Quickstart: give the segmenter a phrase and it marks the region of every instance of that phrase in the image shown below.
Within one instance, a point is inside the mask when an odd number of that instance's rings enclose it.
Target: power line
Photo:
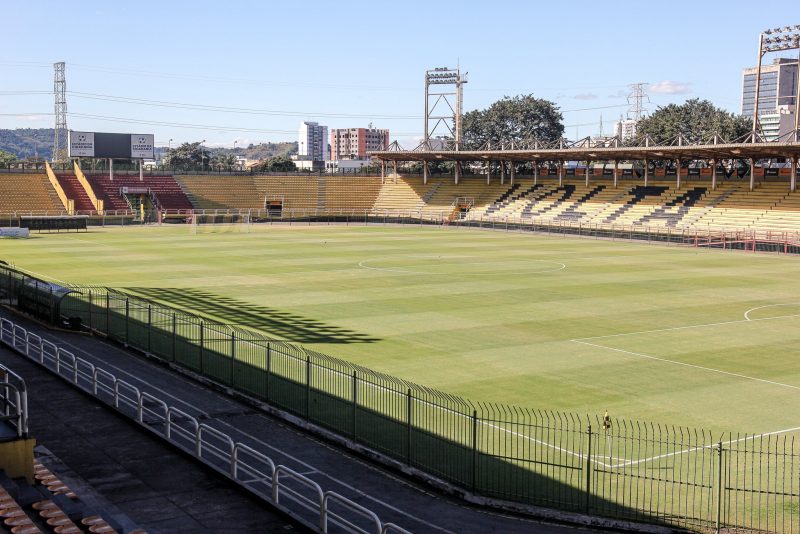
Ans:
[[[17,90],[15,91],[0,91],[0,96],[11,96],[34,95],[43,94],[52,95],[54,91],[42,91],[38,90],[34,91],[27,91]]]
[[[406,87],[390,86],[373,86],[328,84],[315,82],[279,82],[267,80],[225,77],[221,77],[202,75],[174,73],[114,68],[76,63],[70,63],[70,68],[83,71],[163,78],[246,84],[253,85],[263,85],[281,87],[295,87],[358,90],[410,91],[415,89]]]
[[[375,114],[371,115],[297,111],[286,111],[252,108],[244,108],[210,105],[136,98],[103,94],[69,91],[69,95],[84,99],[160,107],[229,113],[300,117],[352,118],[392,120],[401,119],[422,119],[422,116],[404,115],[385,115]]]
[[[135,124],[140,124],[178,128],[199,129],[214,131],[259,133],[278,134],[296,134],[297,130],[264,129],[260,128],[252,128],[228,126],[173,122],[138,119],[78,113],[70,112],[69,116],[74,117],[105,121]],[[399,132],[393,135],[403,136],[412,135],[419,135],[418,132],[411,133],[403,132]]]

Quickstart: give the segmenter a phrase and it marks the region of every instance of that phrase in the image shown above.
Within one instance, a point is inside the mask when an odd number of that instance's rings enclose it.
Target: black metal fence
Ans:
[[[183,310],[109,288],[69,286],[69,292],[59,294],[59,310],[65,325],[80,326],[183,367],[270,404],[478,496],[618,518],[672,525],[697,530],[745,529],[772,532],[800,533],[800,447],[790,433],[758,436],[716,435],[706,431],[485,403],[477,403],[384,374],[255,332],[216,322]],[[20,292],[44,285],[42,281],[12,267],[0,264],[0,302],[17,306]]]

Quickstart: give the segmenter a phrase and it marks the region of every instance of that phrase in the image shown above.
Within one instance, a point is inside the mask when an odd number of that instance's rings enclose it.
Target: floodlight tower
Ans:
[[[762,59],[767,53],[798,49],[798,73],[797,94],[795,98],[795,117],[794,142],[800,141],[800,86],[800,24],[769,29],[759,35],[759,48],[755,87],[754,114],[751,141],[755,143],[759,126],[759,107],[761,72]]]
[[[62,161],[66,161],[67,157],[67,121],[66,116],[67,112],[66,95],[65,66],[65,62],[56,62],[54,66],[55,128],[54,126],[54,141],[52,159],[53,162]]]
[[[463,84],[467,82],[467,72],[462,76],[459,69],[441,68],[432,69],[425,72],[425,108],[424,143],[429,150],[429,141],[436,132],[445,130],[453,140],[455,150],[460,150],[462,141],[461,119],[463,100]],[[431,86],[448,86],[437,90]]]
[[[425,105],[423,150],[432,151],[431,140],[432,136],[438,131],[445,133],[453,140],[453,150],[460,151],[462,142],[462,126],[463,84],[467,82],[467,73],[462,77],[460,69],[436,68],[425,72]],[[454,180],[457,185],[460,177],[460,163],[456,160],[454,168]],[[423,183],[427,183],[429,172],[428,161],[423,161]],[[445,86],[435,90],[435,86]],[[446,147],[436,147],[441,150]]]

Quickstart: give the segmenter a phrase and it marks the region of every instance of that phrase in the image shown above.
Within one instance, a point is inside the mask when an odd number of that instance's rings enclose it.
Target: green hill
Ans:
[[[19,159],[26,159],[37,155],[46,159],[51,160],[54,131],[48,128],[40,129],[21,128],[19,129],[0,129],[0,149],[15,155]]]
[[[18,129],[0,129],[0,149],[15,155],[19,159],[26,159],[37,155],[46,159],[51,160],[54,131],[49,128],[37,129],[22,128]],[[267,143],[251,144],[246,147],[237,147],[236,149],[220,148],[209,149],[212,155],[220,154],[232,154],[246,157],[251,160],[262,160],[277,156],[286,156],[297,153],[297,142],[265,142]],[[157,155],[167,147],[156,147]]]

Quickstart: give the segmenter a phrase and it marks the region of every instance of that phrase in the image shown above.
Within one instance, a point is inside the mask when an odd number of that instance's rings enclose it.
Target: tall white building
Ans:
[[[615,125],[614,135],[620,137],[620,139],[624,141],[632,138],[636,136],[637,126],[638,121],[634,119],[620,119]]]
[[[320,125],[316,122],[303,121],[300,126],[298,140],[298,159],[309,161],[325,161],[329,159],[328,142],[328,127]]]

